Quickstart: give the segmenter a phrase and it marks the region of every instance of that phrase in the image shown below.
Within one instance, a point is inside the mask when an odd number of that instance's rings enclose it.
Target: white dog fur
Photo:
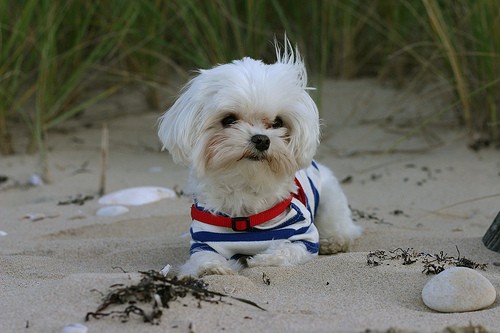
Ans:
[[[202,71],[186,85],[173,106],[160,119],[158,134],[164,147],[172,154],[174,161],[190,166],[189,185],[197,200],[206,210],[233,216],[247,216],[264,211],[284,200],[297,190],[294,178],[297,171],[310,166],[319,142],[320,131],[318,109],[308,93],[306,69],[298,51],[293,49],[286,37],[283,49],[276,43],[277,63],[265,64],[257,59],[245,58]],[[321,177],[319,189],[321,200],[314,223],[319,233],[320,254],[330,254],[347,250],[350,243],[362,234],[362,228],[352,222],[347,200],[338,182],[331,171],[324,166],[318,164]],[[264,250],[249,257],[246,261],[247,266],[273,266],[302,264],[315,257],[303,244],[282,240],[275,240]],[[180,275],[200,276],[210,274],[235,274],[242,268],[241,260],[227,259],[217,252],[201,251],[192,254],[189,259],[180,269]],[[268,147],[258,150],[251,138],[262,135],[267,138]]]

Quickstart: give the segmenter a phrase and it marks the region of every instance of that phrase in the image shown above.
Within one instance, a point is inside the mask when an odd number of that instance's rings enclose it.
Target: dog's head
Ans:
[[[255,174],[262,170],[277,176],[292,175],[298,170],[308,165],[314,156],[319,140],[319,123],[317,107],[307,91],[307,76],[304,64],[297,50],[293,50],[289,42],[285,40],[284,50],[276,46],[277,62],[273,64],[265,64],[257,59],[245,58],[202,71],[185,86],[175,104],[160,118],[159,135],[164,147],[169,150],[176,162],[180,162],[193,167],[199,177],[207,176],[212,172],[219,172],[240,170],[242,174]]]

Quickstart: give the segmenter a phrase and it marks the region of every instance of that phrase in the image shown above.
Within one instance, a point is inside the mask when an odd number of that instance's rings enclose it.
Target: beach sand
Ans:
[[[354,243],[348,253],[319,257],[301,267],[265,267],[245,269],[237,276],[204,276],[209,289],[253,301],[267,311],[229,298],[217,303],[199,302],[190,296],[171,302],[156,327],[134,316],[126,323],[110,317],[85,321],[85,314],[98,308],[104,294],[116,283],[132,284],[139,279],[138,271],[160,270],[169,263],[174,270],[188,258],[190,197],[161,200],[149,205],[130,207],[128,213],[114,217],[96,217],[100,167],[101,123],[108,122],[110,145],[107,192],[138,186],[159,186],[182,190],[188,172],[185,167],[174,164],[167,152],[161,152],[155,129],[158,113],[147,109],[141,92],[130,92],[98,104],[50,135],[48,156],[51,183],[36,187],[25,187],[30,175],[40,171],[37,155],[0,156],[0,174],[9,178],[0,185],[0,230],[5,233],[0,239],[0,332],[57,332],[70,323],[83,323],[92,332],[361,332],[367,330],[385,331],[390,328],[420,332],[439,332],[450,326],[481,325],[490,332],[500,332],[500,254],[486,249],[480,240],[500,209],[500,156],[498,150],[490,148],[473,151],[467,147],[467,137],[450,115],[436,117],[408,139],[401,140],[407,132],[429,116],[438,114],[446,105],[443,96],[435,96],[435,89],[413,93],[397,90],[370,80],[330,81],[324,83],[320,109],[324,119],[322,144],[317,155],[318,161],[332,168],[343,185],[356,219],[365,229],[363,236]],[[433,254],[442,251],[451,256],[461,256],[489,266],[479,272],[489,279],[497,290],[497,301],[487,309],[473,312],[443,314],[431,310],[422,303],[421,290],[432,275],[423,274],[423,263],[403,265],[401,260],[386,260],[377,266],[367,265],[367,254],[378,249],[391,250],[395,248]],[[95,196],[82,204],[57,205],[78,195]]]

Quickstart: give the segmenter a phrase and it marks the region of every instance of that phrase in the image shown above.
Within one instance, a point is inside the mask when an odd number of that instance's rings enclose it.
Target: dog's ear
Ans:
[[[312,99],[306,91],[303,91],[303,95],[297,99],[301,102],[295,104],[293,108],[289,109],[287,116],[291,126],[290,144],[291,148],[294,152],[297,164],[299,168],[304,168],[309,166],[316,152],[319,142],[320,134],[320,130],[318,112],[316,105]]]
[[[187,165],[191,164],[191,155],[196,139],[196,124],[198,123],[199,111],[200,105],[196,102],[196,98],[193,87],[198,77],[195,77],[184,87],[179,97],[171,108],[160,117],[159,122],[158,135],[163,145],[162,149],[167,149],[172,156],[175,162]]]

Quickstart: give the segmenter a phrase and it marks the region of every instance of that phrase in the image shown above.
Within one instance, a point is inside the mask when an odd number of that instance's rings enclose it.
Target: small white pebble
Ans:
[[[88,332],[88,328],[85,326],[79,323],[74,323],[66,326],[61,329],[60,333],[86,333]]]
[[[0,230],[0,236],[6,236],[7,234],[7,232]]]

